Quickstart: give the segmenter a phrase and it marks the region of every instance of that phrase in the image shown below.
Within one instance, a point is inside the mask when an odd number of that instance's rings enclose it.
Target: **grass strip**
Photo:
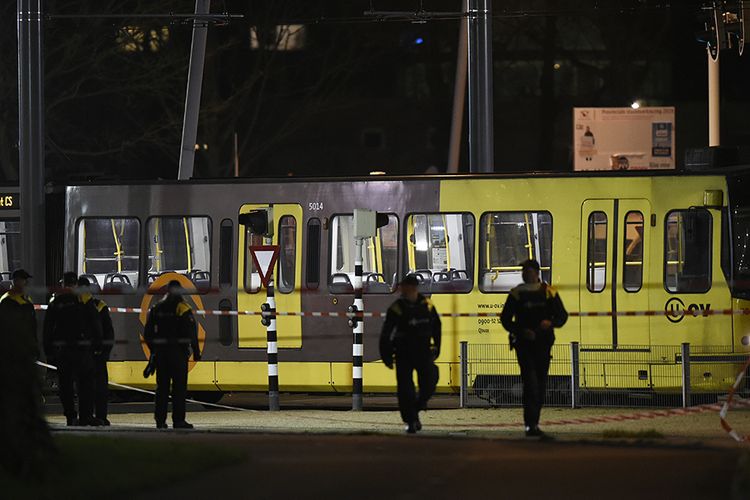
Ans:
[[[152,487],[162,486],[177,480],[197,477],[201,474],[220,467],[240,463],[248,457],[240,450],[201,443],[197,444],[183,440],[177,435],[166,438],[161,437],[155,438],[58,435],[54,438],[60,452],[54,464],[46,470],[37,472],[34,478],[22,480],[9,477],[0,470],[0,490],[4,499],[28,498],[57,500],[112,497],[146,490]]]

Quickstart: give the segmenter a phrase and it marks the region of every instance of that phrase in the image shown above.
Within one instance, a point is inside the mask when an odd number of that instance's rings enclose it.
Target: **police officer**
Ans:
[[[33,303],[26,293],[26,288],[31,275],[22,268],[12,273],[12,288],[0,298],[0,304],[2,308],[2,318],[5,325],[18,341],[18,345],[24,348],[23,355],[37,357],[38,353],[35,310]]]
[[[144,338],[154,358],[157,385],[155,403],[155,412],[156,428],[166,429],[167,409],[171,383],[173,428],[178,429],[192,429],[193,425],[185,421],[188,363],[191,347],[195,362],[199,361],[201,357],[197,336],[196,326],[191,307],[184,301],[181,294],[182,289],[179,281],[173,280],[168,284],[166,297],[150,308],[144,334]]]
[[[438,370],[433,361],[439,356],[441,340],[441,324],[440,319],[431,301],[419,293],[417,277],[408,274],[400,283],[401,297],[393,303],[387,312],[380,338],[380,355],[387,367],[392,369],[395,357],[399,408],[408,434],[414,434],[422,428],[418,412],[425,409],[428,401],[435,391],[438,379]],[[416,369],[420,394],[417,396],[413,380],[413,373]]]
[[[536,260],[530,259],[521,264],[524,283],[512,289],[508,295],[501,316],[502,325],[509,333],[511,349],[515,349],[520,368],[523,387],[524,422],[526,435],[530,437],[546,437],[538,426],[546,391],[546,383],[551,357],[551,349],[555,339],[554,329],[565,325],[568,315],[556,290],[540,280],[540,265]]]
[[[66,272],[63,276],[63,289],[50,300],[45,318],[43,330],[44,346],[47,359],[58,366],[59,394],[66,418],[68,426],[82,425],[99,426],[103,423],[93,416],[94,393],[93,384],[94,364],[93,353],[101,349],[102,329],[98,314],[92,302],[84,303],[76,290],[77,278],[76,273]],[[77,389],[79,407],[77,412],[75,406],[74,395]]]
[[[3,326],[2,340],[4,345],[3,359],[0,363],[0,441],[4,450],[0,455],[0,467],[15,473],[27,472],[41,465],[53,453],[54,448],[47,424],[43,416],[42,404],[41,382],[36,363],[38,352],[35,310],[32,301],[26,294],[26,286],[31,275],[20,268],[12,273],[13,284],[11,289],[0,298],[0,316]]]
[[[109,309],[106,303],[92,295],[89,281],[84,275],[78,278],[78,285],[80,300],[85,304],[92,303],[97,312],[102,330],[102,342],[100,350],[94,350],[93,357],[94,369],[93,373],[95,417],[105,426],[109,426],[108,413],[108,374],[107,365],[114,343],[114,331]]]

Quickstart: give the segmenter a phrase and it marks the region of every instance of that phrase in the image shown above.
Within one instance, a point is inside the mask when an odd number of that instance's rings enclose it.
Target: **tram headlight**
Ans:
[[[750,335],[746,335],[741,338],[741,344],[744,346],[750,346]]]

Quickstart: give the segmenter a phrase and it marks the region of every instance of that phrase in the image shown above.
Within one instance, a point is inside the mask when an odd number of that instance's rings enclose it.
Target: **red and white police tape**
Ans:
[[[721,426],[730,436],[738,442],[748,442],[748,436],[737,433],[728,422],[726,417],[733,402],[736,404],[748,405],[748,402],[743,400],[735,402],[734,400],[736,391],[747,372],[748,367],[750,367],[750,356],[737,375],[734,383],[730,389],[726,400],[721,407],[719,414]]]
[[[595,312],[577,311],[569,312],[569,317],[605,317],[658,316],[681,317],[685,316],[702,317],[725,315],[750,315],[750,308],[736,309],[710,309],[689,311],[682,311],[679,315],[671,311],[661,310],[631,311],[607,311]],[[357,317],[386,317],[386,312],[359,311],[355,312],[320,311],[277,311],[273,314],[277,316],[308,317],[340,317],[344,318]],[[270,312],[242,310],[206,310],[200,309],[193,312],[202,316],[263,316],[270,315]],[[500,317],[502,312],[455,312],[453,313],[439,313],[439,316],[456,318],[461,317]],[[110,312],[119,313],[131,313],[140,314],[143,310],[138,307],[109,307]],[[35,305],[36,310],[46,310],[48,305]]]

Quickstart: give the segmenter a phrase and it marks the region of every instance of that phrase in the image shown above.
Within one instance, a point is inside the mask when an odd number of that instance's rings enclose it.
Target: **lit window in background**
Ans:
[[[137,26],[124,26],[118,30],[116,37],[116,42],[120,50],[124,52],[142,52],[147,49],[152,52],[157,52],[169,41],[170,33],[168,26],[146,30]]]
[[[305,45],[306,33],[305,25],[297,24],[289,25],[277,25],[273,29],[266,32],[259,32],[258,27],[254,26],[250,27],[250,48],[254,50],[263,49],[267,50],[292,51],[303,49]]]

